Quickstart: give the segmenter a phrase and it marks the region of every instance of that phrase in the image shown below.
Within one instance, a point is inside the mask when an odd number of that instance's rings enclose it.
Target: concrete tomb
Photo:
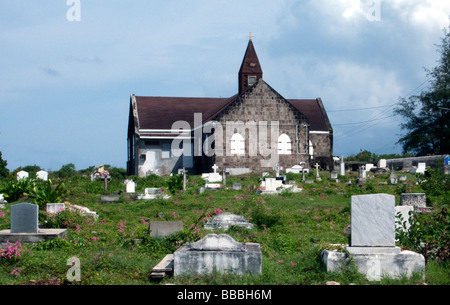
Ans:
[[[239,274],[261,274],[262,266],[262,255],[260,245],[256,243],[239,243],[230,236],[226,234],[208,234],[199,241],[187,244],[182,246],[174,252],[174,276],[179,276],[185,274],[193,275],[211,273],[214,271],[221,273],[229,272]]]
[[[204,228],[213,230],[216,229],[222,229],[227,230],[230,226],[234,225],[242,227],[249,229],[253,229],[253,224],[243,218],[245,217],[243,216],[225,212],[215,216],[211,219],[210,219],[205,223]]]
[[[37,243],[41,241],[65,236],[67,233],[67,229],[45,229],[39,228],[38,219],[39,212],[38,211],[38,205],[27,203],[20,203],[11,206],[10,230],[4,230],[0,231],[0,243],[13,242],[20,241],[26,243]]]
[[[217,171],[218,167],[215,163],[212,167],[213,169],[213,173],[210,173],[202,174],[202,178],[207,182],[209,183],[214,182],[222,182],[223,178],[221,174],[218,172]]]
[[[145,188],[143,194],[138,195],[136,199],[143,200],[164,199],[166,200],[171,198],[170,197],[170,196],[163,193],[163,191],[159,188]]]
[[[410,251],[403,251],[398,247],[395,246],[395,228],[396,224],[395,217],[395,196],[386,194],[373,194],[367,195],[351,196],[351,227],[350,244],[344,247],[349,254],[335,250],[331,251],[325,250],[322,253],[322,257],[327,267],[327,271],[339,271],[342,266],[347,264],[351,261],[355,263],[359,272],[363,273],[369,281],[380,281],[383,277],[398,278],[403,276],[411,277],[414,272],[419,272],[424,274],[425,268],[425,260],[423,255]]]
[[[420,208],[422,208],[426,207],[426,194],[424,193],[402,193],[400,196],[400,200],[399,204],[402,206],[412,206]]]

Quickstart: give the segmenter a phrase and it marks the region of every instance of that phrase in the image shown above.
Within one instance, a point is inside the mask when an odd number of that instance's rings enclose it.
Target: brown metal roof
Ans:
[[[313,131],[331,131],[331,125],[328,119],[327,115],[320,99],[288,99],[287,101],[293,105],[298,111],[302,113],[307,117],[310,124],[309,130]]]
[[[222,110],[233,98],[206,98],[184,97],[159,97],[135,96],[139,120],[139,129],[171,129],[173,123],[180,120],[188,122],[193,129],[194,127],[194,113],[202,113],[203,124],[205,123]]]
[[[211,120],[228,106],[232,101],[236,99],[237,95],[228,98],[206,98],[184,97],[152,97],[136,96],[136,101],[138,113],[140,129],[171,129],[173,123],[180,120],[188,122],[193,129],[194,127],[194,113],[202,113],[202,124]],[[288,99],[287,101],[292,105],[300,112],[306,116],[310,124],[310,130],[315,131],[328,131],[332,129],[320,99]]]

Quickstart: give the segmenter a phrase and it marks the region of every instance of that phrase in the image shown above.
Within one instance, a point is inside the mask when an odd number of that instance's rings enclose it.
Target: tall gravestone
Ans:
[[[372,247],[395,247],[395,196],[387,194],[372,194],[370,195],[366,195],[352,196],[351,201],[351,246]]]
[[[11,206],[11,233],[38,233],[38,205],[34,204],[26,203],[20,203],[15,205]]]
[[[414,272],[419,272],[424,274],[425,266],[425,260],[423,255],[407,250],[401,251],[400,247],[395,247],[395,229],[396,223],[395,196],[387,194],[373,194],[367,195],[352,196],[351,203],[351,236],[349,246],[345,247],[349,255],[345,253],[335,250],[329,251],[325,249],[322,253],[322,257],[326,265],[328,271],[339,271],[343,265],[349,264],[350,259],[356,266],[359,272],[365,275],[368,280],[380,280],[384,277],[397,278],[405,276],[410,278]]]

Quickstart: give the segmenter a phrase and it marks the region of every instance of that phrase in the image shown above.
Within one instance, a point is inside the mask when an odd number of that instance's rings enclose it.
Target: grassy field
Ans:
[[[358,194],[381,193],[395,194],[398,202],[399,194],[403,192],[422,192],[415,176],[407,173],[407,180],[397,185],[384,184],[388,181],[388,174],[369,179],[363,187],[356,185],[356,178],[340,176],[342,183],[328,180],[329,172],[321,172],[323,180],[308,184],[303,183],[300,174],[288,174],[288,180],[295,180],[298,186],[305,189],[300,193],[284,193],[277,195],[261,195],[255,193],[260,184],[258,174],[227,177],[227,185],[237,182],[242,183],[242,190],[237,191],[225,187],[219,190],[207,190],[202,194],[198,194],[197,189],[205,184],[199,176],[189,176],[187,191],[166,192],[172,196],[169,200],[136,200],[130,195],[122,193],[118,202],[104,203],[99,199],[103,191],[103,182],[77,176],[63,179],[68,192],[65,202],[87,207],[99,215],[97,220],[67,211],[62,212],[56,217],[47,215],[41,207],[39,219],[41,224],[49,227],[68,228],[68,237],[32,245],[19,245],[10,259],[0,258],[0,284],[12,285],[23,284],[116,285],[210,284],[223,285],[297,285],[301,284],[320,285],[332,280],[343,284],[371,284],[408,285],[425,283],[433,285],[445,285],[450,283],[448,262],[439,263],[434,260],[427,261],[425,280],[419,275],[409,279],[384,279],[379,282],[369,282],[351,266],[338,273],[327,273],[319,255],[323,249],[335,249],[337,244],[348,244],[344,230],[350,223],[350,196]],[[158,281],[149,280],[151,269],[167,254],[173,253],[181,244],[199,239],[211,232],[202,227],[207,219],[222,212],[230,212],[242,215],[255,226],[253,230],[233,227],[226,232],[238,241],[259,243],[262,251],[262,274],[258,276],[243,276],[215,274],[200,276],[174,278],[170,276]],[[159,239],[148,236],[149,221],[183,221],[184,230],[167,238]],[[146,187],[166,187],[168,177],[152,176],[144,179],[137,179],[137,192],[141,192]],[[68,281],[67,274],[72,256],[80,260],[81,281]],[[6,204],[4,209],[0,211],[0,229],[9,229],[10,204]],[[120,181],[113,179],[108,186],[108,192],[117,192],[126,188]],[[16,202],[34,202],[29,198],[22,198]],[[348,186],[345,182],[350,180],[354,183]]]

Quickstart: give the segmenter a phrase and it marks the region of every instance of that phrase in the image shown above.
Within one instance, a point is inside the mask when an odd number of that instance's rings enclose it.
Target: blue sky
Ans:
[[[428,81],[424,68],[434,67],[439,56],[436,45],[444,35],[443,29],[449,25],[450,1],[400,0],[333,0],[298,1],[224,0],[108,1],[86,0],[65,1],[0,0],[0,151],[10,170],[27,165],[37,165],[46,170],[58,170],[64,164],[72,163],[79,169],[106,164],[126,168],[126,135],[130,95],[208,97],[229,97],[237,92],[237,75],[247,45],[249,32],[254,35],[253,42],[264,72],[263,79],[285,98],[322,98],[334,129],[334,156],[346,156],[367,150],[377,153],[401,153],[401,147],[395,144],[402,131],[398,128],[402,118],[393,116],[392,110],[399,98],[417,94],[427,88]],[[79,21],[70,21],[70,16],[80,17]]]

